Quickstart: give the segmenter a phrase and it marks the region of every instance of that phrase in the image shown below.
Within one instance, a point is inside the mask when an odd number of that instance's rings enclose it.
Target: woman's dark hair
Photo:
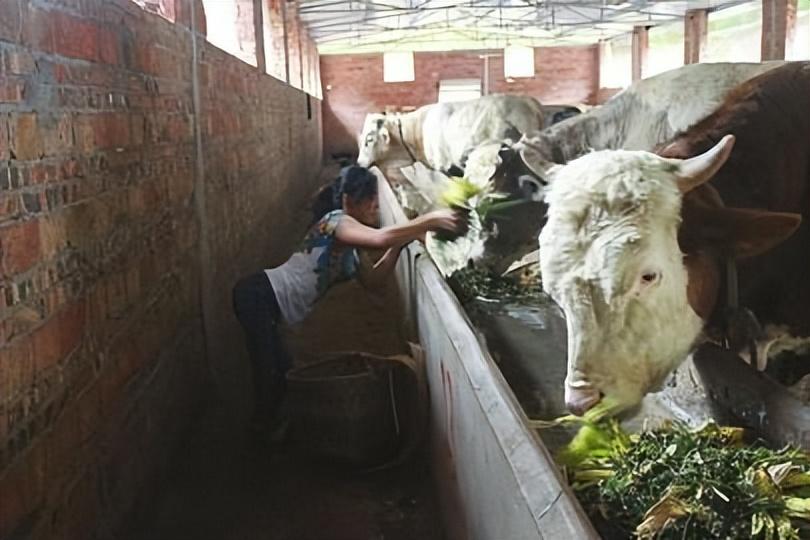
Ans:
[[[377,177],[367,168],[355,165],[342,168],[339,176],[331,185],[327,185],[318,192],[312,206],[313,222],[317,221],[327,213],[342,207],[342,195],[346,195],[355,203],[364,201],[377,196]]]

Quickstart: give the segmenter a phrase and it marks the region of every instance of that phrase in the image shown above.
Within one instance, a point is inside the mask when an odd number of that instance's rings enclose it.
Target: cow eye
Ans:
[[[654,272],[645,272],[642,276],[641,278],[643,283],[646,284],[650,284],[656,281],[658,277],[658,274]]]

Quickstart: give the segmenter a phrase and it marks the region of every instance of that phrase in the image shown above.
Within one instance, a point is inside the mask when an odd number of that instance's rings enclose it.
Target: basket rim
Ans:
[[[355,357],[358,356],[365,359],[384,360],[382,357],[369,353],[352,351],[330,353],[319,360],[310,364],[290,369],[286,374],[287,381],[304,382],[314,382],[330,380],[347,380],[370,376],[375,371],[369,366],[362,372],[344,375],[314,376],[303,376],[307,372],[349,356]]]

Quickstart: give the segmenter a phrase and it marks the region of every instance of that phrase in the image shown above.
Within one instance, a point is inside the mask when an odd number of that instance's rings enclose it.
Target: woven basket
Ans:
[[[287,402],[292,423],[292,441],[307,454],[350,465],[363,466],[378,465],[392,459],[400,448],[401,431],[397,409],[402,396],[397,396],[397,377],[402,378],[403,367],[414,369],[400,357],[385,358],[364,353],[351,352],[334,354],[310,365],[290,370],[287,375]]]

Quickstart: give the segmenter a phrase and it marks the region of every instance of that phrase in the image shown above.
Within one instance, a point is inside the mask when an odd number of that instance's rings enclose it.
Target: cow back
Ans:
[[[805,335],[810,334],[810,320],[804,307],[810,303],[810,258],[806,255],[810,247],[810,119],[810,62],[796,62],[786,64],[746,82],[736,88],[717,111],[657,151],[666,157],[687,158],[706,151],[727,134],[735,134],[736,142],[730,158],[709,184],[726,206],[799,213],[803,216],[803,224],[787,241],[761,256],[738,262],[740,301],[755,312],[762,321],[775,324],[784,324]],[[693,205],[706,203],[706,190],[698,190],[684,197],[684,213]],[[683,227],[701,227],[700,223],[685,221]]]

